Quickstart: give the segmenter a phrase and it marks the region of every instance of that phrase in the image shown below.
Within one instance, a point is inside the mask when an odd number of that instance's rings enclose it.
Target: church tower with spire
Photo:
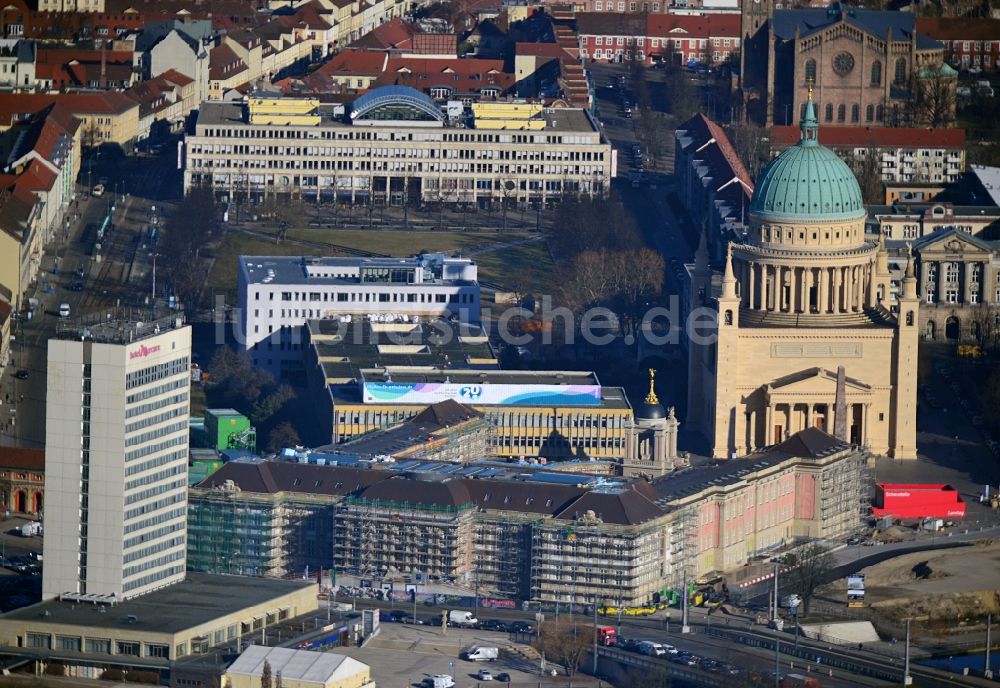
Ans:
[[[834,153],[820,144],[814,104],[810,95],[800,127],[800,141],[777,156],[760,175],[749,209],[749,231],[745,240],[729,245],[718,297],[701,290],[711,286],[711,276],[696,269],[692,281],[691,307],[707,305],[717,312],[711,338],[689,345],[689,426],[700,431],[710,442],[712,457],[728,459],[773,445],[806,428],[817,427],[831,434],[840,426],[849,442],[895,458],[915,458],[917,307],[915,283],[905,283],[897,314],[886,307],[890,272],[883,240],[865,236],[865,208],[854,172]]]

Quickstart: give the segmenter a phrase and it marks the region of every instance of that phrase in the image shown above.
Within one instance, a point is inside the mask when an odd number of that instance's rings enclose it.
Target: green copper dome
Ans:
[[[861,190],[851,169],[835,153],[818,143],[818,129],[813,102],[809,99],[801,126],[801,137],[799,142],[785,150],[766,167],[756,185],[750,207],[750,211],[778,221],[810,221],[823,220],[836,221],[860,218],[865,214]]]

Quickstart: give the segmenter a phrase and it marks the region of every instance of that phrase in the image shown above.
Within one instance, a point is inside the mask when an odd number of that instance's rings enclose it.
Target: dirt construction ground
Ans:
[[[933,621],[949,621],[961,623],[967,619],[976,621],[987,614],[1000,612],[1000,543],[985,541],[971,546],[903,555],[864,569],[866,601],[872,609],[895,621],[908,617],[914,618],[925,617]],[[846,589],[846,580],[833,584],[832,590]]]

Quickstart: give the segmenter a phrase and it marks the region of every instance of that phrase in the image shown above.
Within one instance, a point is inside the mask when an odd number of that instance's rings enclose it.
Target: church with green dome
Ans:
[[[915,459],[916,383],[918,328],[916,284],[911,257],[897,306],[889,307],[889,269],[886,248],[879,239],[865,235],[865,210],[858,182],[849,167],[818,139],[818,125],[811,96],[805,107],[799,142],[782,152],[760,173],[749,208],[749,231],[743,242],[729,244],[719,291],[713,292],[713,279],[704,242],[696,255],[690,309],[709,308],[717,315],[711,338],[690,345],[688,424],[706,435],[715,458],[734,458],[774,445],[803,429],[814,427],[878,454],[903,459]]]

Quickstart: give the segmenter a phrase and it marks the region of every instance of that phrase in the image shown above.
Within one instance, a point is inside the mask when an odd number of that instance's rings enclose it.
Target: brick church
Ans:
[[[935,89],[954,115],[954,90],[957,75],[944,61],[944,45],[916,32],[914,13],[858,9],[837,3],[825,8],[781,9],[782,4],[773,0],[747,0],[743,3],[741,27],[742,45],[740,86],[746,118],[762,126],[794,124],[802,118],[810,84],[813,88],[817,117],[822,126],[919,126],[921,114],[911,106],[920,89]]]

